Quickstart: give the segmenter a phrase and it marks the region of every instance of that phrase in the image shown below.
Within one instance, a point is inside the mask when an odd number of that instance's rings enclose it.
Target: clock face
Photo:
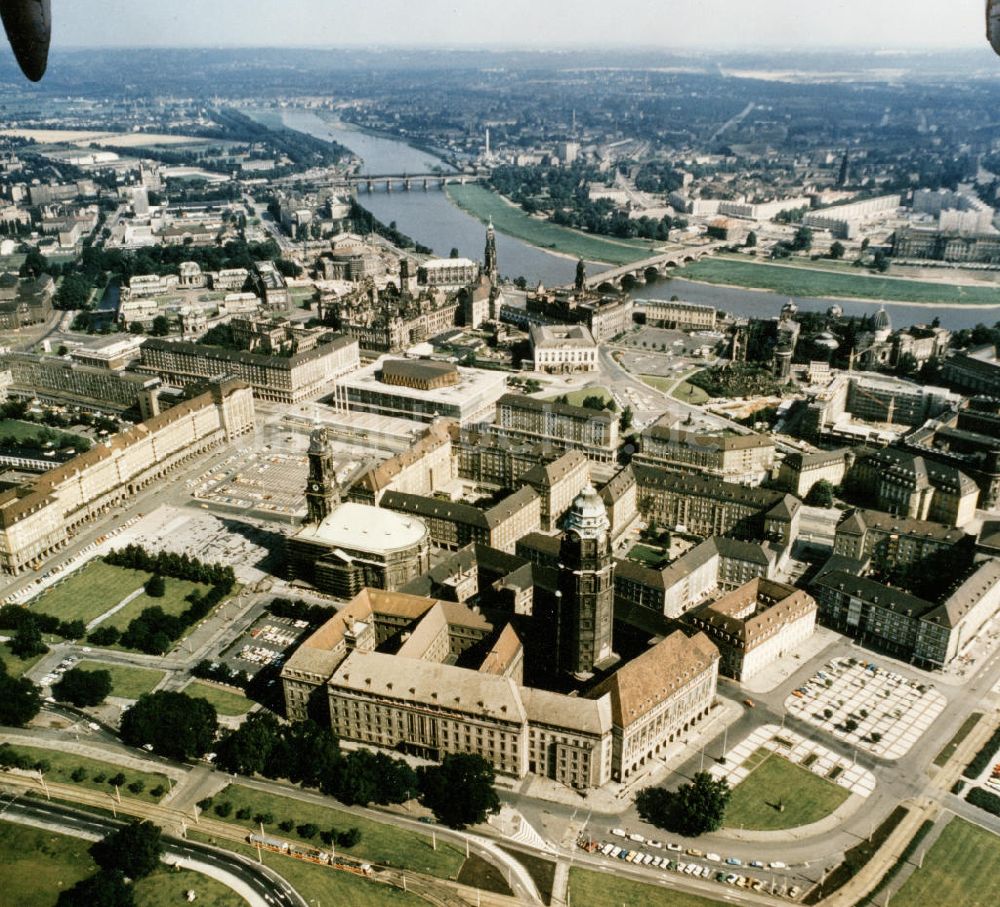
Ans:
[[[312,489],[315,493],[316,492],[320,491],[320,485],[315,483],[312,485]]]

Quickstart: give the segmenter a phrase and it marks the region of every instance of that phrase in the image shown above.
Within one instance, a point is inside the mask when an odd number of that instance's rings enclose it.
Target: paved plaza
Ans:
[[[908,678],[894,671],[888,671],[865,659],[837,658],[830,662],[790,695],[785,703],[786,709],[792,714],[846,742],[886,759],[899,759],[907,753],[940,715],[946,704],[946,698],[929,684]]]
[[[163,550],[199,558],[206,561],[232,565],[240,583],[257,582],[268,574],[254,565],[261,564],[269,555],[269,535],[265,530],[251,523],[229,521],[195,508],[180,508],[164,505],[139,520],[116,538],[112,547],[123,547],[131,543],[140,544],[153,554]]]
[[[826,780],[862,797],[867,797],[875,790],[876,782],[873,773],[853,763],[851,759],[839,756],[815,741],[809,740],[794,732],[776,725],[766,725],[759,728],[741,742],[726,752],[727,761],[725,765],[714,764],[709,770],[715,779],[725,779],[734,787],[744,780],[753,769],[745,763],[760,749],[766,749]]]

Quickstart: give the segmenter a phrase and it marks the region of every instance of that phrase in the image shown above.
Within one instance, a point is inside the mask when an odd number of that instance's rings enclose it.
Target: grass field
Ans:
[[[142,772],[71,753],[64,753],[56,750],[18,745],[10,748],[14,752],[22,754],[34,761],[44,760],[49,763],[49,768],[44,774],[44,779],[52,783],[75,784],[87,789],[98,791],[109,794],[109,804],[115,789],[106,781],[120,772],[126,777],[125,783],[121,790],[122,795],[149,802],[158,802],[169,790],[168,780],[163,774]],[[128,785],[140,780],[145,788],[138,793],[127,789]],[[80,781],[73,781],[72,774],[78,768],[82,768],[86,774]],[[163,794],[155,795],[151,792],[158,787],[163,787]],[[105,780],[99,781],[94,779],[103,775]]]
[[[40,660],[44,655],[39,655],[25,660],[15,657],[11,651],[9,643],[2,643],[0,646],[0,657],[6,666],[8,674],[13,677],[20,677]]]
[[[112,566],[100,561],[93,561],[36,599],[31,606],[41,613],[50,614],[65,620],[80,619],[87,623],[116,606],[127,597],[141,588],[149,578],[149,573]],[[146,608],[157,606],[172,615],[178,615],[188,607],[185,597],[196,588],[206,592],[209,588],[202,584],[165,577],[166,592],[162,598],[151,598],[144,593],[133,600],[123,609],[102,622],[100,626],[113,626],[122,630]]]
[[[755,765],[748,776],[734,788],[725,819],[726,827],[752,830],[777,830],[807,825],[820,820],[834,811],[850,796],[848,791],[765,749],[759,749],[747,760]],[[776,809],[779,802],[785,806],[783,812]]]
[[[189,684],[183,691],[190,696],[203,699],[211,703],[220,715],[229,716],[237,716],[244,715],[254,703],[235,690],[231,691],[212,684],[204,683],[196,680]]]
[[[690,280],[773,291],[777,293],[803,297],[852,297],[877,300],[937,304],[978,304],[997,306],[1000,293],[996,288],[958,286],[853,274],[842,274],[800,267],[757,263],[719,258],[707,258],[678,270],[675,276]]]
[[[570,900],[574,907],[722,907],[723,902],[651,885],[646,885],[618,877],[611,873],[602,873],[574,868],[570,871]]]
[[[709,402],[711,398],[705,390],[687,381],[682,381],[674,390],[671,395],[674,398],[683,402],[698,406]]]
[[[46,429],[55,433],[57,447],[61,440],[67,440],[79,445],[76,449],[81,450],[90,447],[90,442],[72,433],[50,428],[42,424],[8,419],[0,419],[0,437],[12,437],[20,441],[36,439],[39,434]]]
[[[414,870],[440,877],[453,879],[457,877],[465,858],[464,854],[450,844],[438,843],[437,851],[433,849],[430,837],[421,836],[339,810],[244,787],[239,785],[231,785],[213,799],[215,803],[228,801],[234,805],[233,816],[240,807],[248,807],[253,815],[270,813],[275,821],[264,827],[267,831],[291,839],[298,839],[294,831],[287,833],[278,829],[278,823],[286,819],[293,819],[297,824],[310,823],[316,824],[320,830],[358,828],[362,834],[361,842],[350,850],[350,854],[359,858],[383,865]]]
[[[85,661],[76,666],[86,670],[106,670],[111,674],[112,682],[112,696],[127,699],[136,699],[144,693],[152,691],[165,675],[165,672],[149,669],[90,661]]]
[[[943,767],[955,753],[961,744],[971,732],[982,717],[982,713],[976,712],[972,712],[967,718],[947,745],[938,753],[933,762],[934,766]]]
[[[588,260],[620,265],[647,258],[656,253],[654,244],[592,236],[532,217],[486,188],[472,183],[463,186],[455,184],[447,186],[447,194],[455,204],[484,223],[491,219],[498,231],[543,249]]]
[[[647,567],[657,569],[662,565],[669,560],[669,556],[662,551],[643,544],[636,544],[630,550],[627,555],[628,559]]]
[[[428,903],[412,893],[405,893],[395,888],[369,881],[345,872],[340,872],[273,853],[265,853],[263,857],[264,863],[284,877],[309,904],[329,904],[334,907],[417,907]],[[196,830],[188,830],[188,837],[205,842],[214,843],[232,852],[257,860],[257,850],[248,846],[226,841],[216,841]]]
[[[929,904],[946,904],[964,907],[992,907],[1000,902],[1000,837],[959,818],[953,818],[925,858],[923,868],[917,870],[891,898],[893,907],[925,907]]]
[[[606,403],[613,402],[613,398],[607,388],[602,386],[591,386],[560,394],[553,395],[545,399],[552,400],[566,396],[568,405],[581,406],[587,397],[598,396]]]
[[[4,881],[3,903],[23,907],[53,907],[62,891],[95,873],[97,868],[89,853],[90,841],[12,823],[0,822],[0,876]],[[189,870],[178,871],[164,867],[135,885],[136,907],[165,907],[185,903],[185,891],[194,890],[200,907],[239,907],[247,902],[217,881]]]

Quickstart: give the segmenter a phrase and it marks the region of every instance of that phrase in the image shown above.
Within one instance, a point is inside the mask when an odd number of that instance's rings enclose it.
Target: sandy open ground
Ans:
[[[146,133],[114,133],[77,130],[16,129],[0,130],[0,135],[30,139],[44,144],[71,144],[82,146],[93,144],[126,147],[143,147],[151,145],[176,145],[208,142],[202,138],[177,135]]]

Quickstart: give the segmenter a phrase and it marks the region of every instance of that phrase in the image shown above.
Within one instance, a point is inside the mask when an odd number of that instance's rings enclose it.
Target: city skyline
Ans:
[[[220,0],[209,8],[189,0],[140,5],[120,0],[92,0],[58,10],[53,39],[55,47],[188,46],[280,46],[327,47],[352,46],[503,47],[559,48],[590,46],[680,49],[778,47],[820,49],[851,46],[902,49],[977,47],[983,40],[983,13],[981,0],[957,0],[946,5],[930,0],[886,0],[874,6],[855,0],[844,0],[804,12],[794,0],[761,0],[751,13],[741,11],[725,18],[734,5],[730,0],[705,3],[694,0],[624,0],[612,9],[587,0],[583,5],[557,0],[543,4],[514,0],[495,16],[470,3],[431,0],[417,8],[400,0],[388,0],[375,4],[344,0],[333,11],[325,0],[302,0],[280,5],[258,0]]]

